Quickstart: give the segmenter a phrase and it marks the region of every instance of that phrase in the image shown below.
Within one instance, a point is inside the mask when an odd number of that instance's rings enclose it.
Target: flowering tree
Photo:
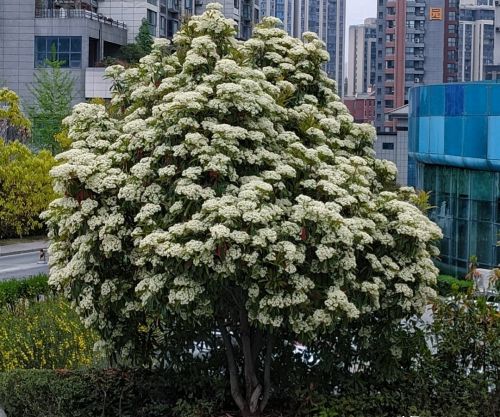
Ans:
[[[170,330],[212,319],[225,344],[232,396],[245,417],[260,415],[270,397],[273,343],[284,332],[293,332],[297,339],[310,341],[347,321],[388,309],[396,319],[423,309],[437,274],[430,257],[438,253],[432,242],[440,238],[440,230],[415,207],[412,189],[394,190],[396,170],[392,163],[375,159],[372,144],[374,133],[369,125],[356,125],[335,92],[335,85],[321,69],[328,57],[322,42],[312,33],[304,33],[303,41],[287,36],[277,19],[267,18],[255,29],[253,38],[243,43],[235,40],[234,22],[223,17],[217,4],[210,4],[204,15],[193,17],[174,38],[175,54],[169,54],[166,40],[156,40],[151,54],[141,59],[138,68],[109,67],[108,74],[115,80],[111,110],[99,105],[80,104],[66,120],[73,148],[57,157],[65,162],[52,170],[56,190],[65,196],[53,202],[46,215],[51,241],[51,283],[66,292],[88,324],[100,330],[105,348],[136,359],[147,342],[160,344]]]

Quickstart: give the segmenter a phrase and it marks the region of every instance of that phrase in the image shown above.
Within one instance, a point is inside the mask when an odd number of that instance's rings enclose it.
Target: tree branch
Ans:
[[[244,410],[246,406],[246,402],[241,393],[239,382],[238,373],[231,338],[223,322],[219,322],[219,327],[221,332],[225,347],[228,364],[228,368],[230,376],[230,380],[231,392],[233,398],[240,410]]]
[[[270,333],[268,336],[266,350],[264,366],[264,390],[262,400],[260,406],[261,413],[265,408],[269,400],[271,392],[271,371],[272,353],[274,342],[274,334]]]

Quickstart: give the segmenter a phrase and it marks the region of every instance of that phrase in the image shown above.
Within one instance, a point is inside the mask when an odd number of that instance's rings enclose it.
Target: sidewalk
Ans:
[[[48,240],[44,239],[35,240],[27,239],[19,239],[15,240],[4,241],[8,244],[4,244],[0,240],[0,257],[2,256],[13,255],[32,252],[36,252],[42,249],[46,249],[48,246]]]

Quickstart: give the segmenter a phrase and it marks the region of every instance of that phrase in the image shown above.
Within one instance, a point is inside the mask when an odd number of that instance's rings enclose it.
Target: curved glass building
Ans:
[[[409,183],[419,189],[431,192],[429,217],[443,229],[444,238],[441,244],[440,268],[451,273],[465,272],[470,256],[477,256],[479,265],[487,268],[500,264],[500,249],[497,245],[500,229],[500,83],[471,83],[421,86],[410,90],[409,129]]]

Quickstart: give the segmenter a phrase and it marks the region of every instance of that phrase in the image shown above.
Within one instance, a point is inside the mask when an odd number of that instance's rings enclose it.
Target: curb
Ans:
[[[1,246],[0,249],[0,257],[8,256],[12,255],[16,255],[26,253],[31,253],[38,252],[42,249],[46,250],[47,249],[47,245],[43,247],[33,248],[29,249],[13,251],[5,253],[2,253]],[[1,413],[0,416],[1,417]]]

